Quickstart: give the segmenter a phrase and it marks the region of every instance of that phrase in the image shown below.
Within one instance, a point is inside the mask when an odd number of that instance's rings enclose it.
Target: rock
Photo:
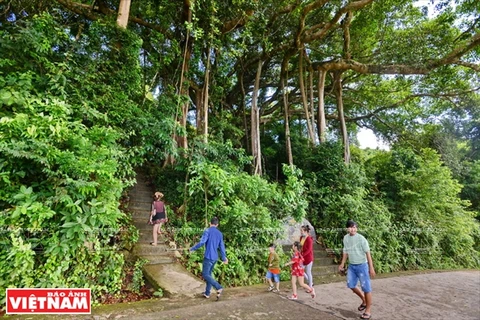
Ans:
[[[312,225],[308,220],[304,219],[299,222],[295,221],[291,216],[285,220],[284,225],[284,234],[282,238],[277,241],[277,245],[292,245],[295,241],[299,241],[301,235],[300,230],[301,226],[305,225],[309,225],[311,229],[310,230],[310,234],[315,242],[316,240],[316,234],[314,229]]]

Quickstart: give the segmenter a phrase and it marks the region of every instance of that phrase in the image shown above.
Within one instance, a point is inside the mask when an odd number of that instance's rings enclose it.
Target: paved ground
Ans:
[[[266,286],[256,286],[226,289],[220,301],[216,302],[214,298],[206,299],[201,297],[164,299],[106,306],[95,308],[91,316],[75,317],[52,317],[32,316],[14,317],[10,319],[82,319],[86,320],[125,319],[131,320],[176,319],[182,320],[199,319],[222,320],[287,319],[321,319],[325,320],[358,319],[361,313],[356,310],[361,301],[345,286],[344,280],[340,282],[316,285],[317,297],[313,300],[307,293],[301,292],[298,302],[285,299],[290,292],[288,283],[281,283],[282,290],[281,294],[277,294],[266,292]],[[480,271],[457,271],[419,274],[385,278],[381,276],[373,280],[373,296],[372,319],[445,319],[480,320]]]

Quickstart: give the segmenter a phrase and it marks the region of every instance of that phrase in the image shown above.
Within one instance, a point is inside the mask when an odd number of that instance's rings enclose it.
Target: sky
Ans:
[[[357,138],[359,142],[361,150],[362,149],[370,148],[375,150],[378,146],[378,148],[384,150],[389,150],[389,146],[381,142],[379,142],[375,135],[373,131],[369,129],[361,128],[357,134]]]

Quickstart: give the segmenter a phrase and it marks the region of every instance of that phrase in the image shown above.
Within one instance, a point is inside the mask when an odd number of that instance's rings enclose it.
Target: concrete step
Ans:
[[[149,216],[150,216],[151,210],[150,209],[146,210],[148,209],[139,210],[141,209],[132,210],[131,208],[127,208],[132,212],[132,218],[137,219],[142,217],[146,219],[144,220],[148,220]]]
[[[139,229],[139,239],[137,243],[148,243],[152,242],[153,238],[153,229],[150,224],[150,228],[146,229]],[[165,243],[169,242],[169,239],[167,238],[162,234],[157,236],[159,237],[157,238],[159,243]]]
[[[324,250],[320,251],[316,250],[314,252],[314,256],[317,257],[328,257],[332,258],[331,254],[328,254],[330,253]]]
[[[146,217],[140,219],[140,220],[134,218],[134,224],[137,229],[141,232],[148,232],[152,233],[153,231],[153,225],[148,224],[148,216],[144,216]]]
[[[151,207],[153,201],[151,197],[148,199],[142,199],[134,198],[136,199],[131,199],[129,203],[129,206],[133,207],[138,206],[144,206]]]
[[[181,295],[190,297],[194,297],[205,288],[205,283],[198,278],[194,276],[189,272],[179,263],[169,263],[165,264],[153,264],[144,266],[144,274],[148,280],[155,289],[162,288],[167,296],[177,296]]]
[[[156,256],[140,256],[148,260],[147,265],[165,264],[176,263],[176,259],[171,253],[170,255]]]
[[[137,178],[137,183],[136,185],[132,187],[132,189],[141,190],[152,190],[154,189],[153,185],[149,181],[145,179],[141,179]]]
[[[148,194],[152,197],[155,191],[156,190],[152,187],[150,187],[137,185],[129,189],[129,193],[142,194]]]
[[[128,208],[131,211],[136,212],[134,213],[140,212],[144,213],[145,212],[149,212],[151,211],[151,207],[147,204],[148,205],[138,206],[139,205],[135,206],[129,205]]]
[[[127,194],[130,196],[130,201],[143,201],[150,202],[150,204],[153,200],[153,193],[152,191],[148,191],[136,192],[131,191]]]
[[[172,251],[170,249],[168,245],[164,244],[160,242],[156,245],[158,246],[153,246],[148,243],[137,243],[134,248],[132,253],[138,256],[149,256],[158,255],[156,256],[170,255]]]
[[[338,265],[321,266],[315,265],[315,261],[314,264],[312,268],[312,272],[313,276],[318,276],[334,274],[338,273]]]
[[[315,254],[313,265],[326,266],[335,264],[333,259],[329,257],[319,257],[316,255]]]

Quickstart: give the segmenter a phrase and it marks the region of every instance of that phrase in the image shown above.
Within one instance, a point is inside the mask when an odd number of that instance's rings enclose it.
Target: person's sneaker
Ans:
[[[271,291],[274,293],[278,293],[281,292],[277,289],[275,288]]]
[[[292,294],[292,296],[288,297],[288,299],[293,300],[297,300],[298,299],[297,295]]]
[[[274,288],[274,286],[269,286],[268,289],[268,291],[272,291]]]
[[[217,295],[216,299],[217,301],[220,300],[221,295],[223,291],[223,288],[222,288],[218,290],[217,291]]]
[[[204,293],[202,293],[203,297],[208,298],[206,299],[210,298],[210,295],[208,295]]]

